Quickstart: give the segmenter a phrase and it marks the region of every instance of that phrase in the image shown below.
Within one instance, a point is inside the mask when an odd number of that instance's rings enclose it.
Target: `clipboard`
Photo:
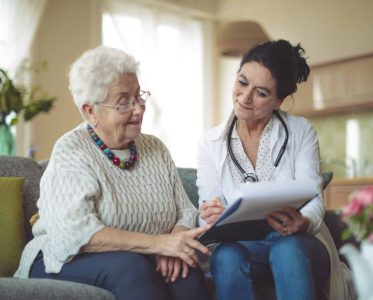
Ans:
[[[229,206],[220,216],[208,231],[204,233],[198,238],[200,242],[206,245],[218,242],[228,242],[242,240],[260,240],[273,231],[272,227],[266,222],[265,217],[269,212],[280,208],[284,206],[289,206],[300,210],[318,195],[319,190],[318,183],[312,180],[292,180],[285,182],[263,182],[239,185],[239,193],[241,196]]]

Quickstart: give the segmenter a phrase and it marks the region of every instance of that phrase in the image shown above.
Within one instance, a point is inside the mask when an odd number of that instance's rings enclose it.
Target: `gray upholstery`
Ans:
[[[57,300],[80,300],[84,299],[95,300],[115,300],[115,296],[106,290],[92,286],[78,283],[73,283],[65,281],[46,279],[24,279],[4,278],[0,278],[0,300],[4,299],[11,300],[25,299],[50,300],[50,299]]]
[[[112,300],[116,298],[111,293],[103,289],[88,285],[71,282],[57,280],[35,279],[0,278],[0,300],[7,299],[13,300],[20,299],[40,300],[47,299],[67,299],[86,300],[95,299]],[[37,212],[37,208],[36,203],[39,196],[39,184],[41,176],[44,170],[39,164],[31,159],[27,158],[11,156],[0,156],[0,177],[25,177],[24,186],[23,204],[24,212],[24,222],[26,237],[27,240],[32,239],[31,227],[29,221],[32,215]]]
[[[114,299],[113,295],[105,290],[92,286],[81,284],[56,280],[0,278],[0,300],[5,299],[82,299]],[[24,221],[27,240],[32,239],[31,227],[29,223],[30,217],[37,212],[36,202],[39,196],[39,182],[43,171],[49,161],[42,162],[43,167],[31,159],[20,157],[0,156],[0,177],[25,177],[23,206],[24,208]],[[179,168],[178,170],[185,189],[194,206],[198,206],[198,194],[196,184],[196,170],[188,168]],[[340,234],[345,226],[339,219],[333,210],[326,213],[325,221],[335,241],[338,248],[343,244],[340,238]],[[274,291],[273,284],[257,285],[256,292],[258,299],[274,299]],[[332,173],[323,177],[325,181],[331,181]],[[209,282],[210,289],[213,291],[213,283]]]

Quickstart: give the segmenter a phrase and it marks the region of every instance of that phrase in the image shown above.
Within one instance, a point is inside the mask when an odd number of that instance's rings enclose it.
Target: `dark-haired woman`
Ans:
[[[253,288],[255,282],[273,277],[277,299],[281,300],[316,299],[322,292],[329,299],[347,299],[347,290],[343,275],[343,269],[329,233],[323,224],[324,210],[321,186],[319,148],[317,135],[313,127],[305,118],[293,116],[279,109],[285,98],[297,91],[297,84],[307,80],[310,70],[304,57],[304,51],[299,45],[295,46],[284,40],[278,40],[255,46],[243,56],[233,88],[233,111],[227,122],[209,131],[202,139],[199,145],[197,185],[199,189],[200,207],[200,222],[212,224],[224,209],[224,205],[234,201],[236,186],[244,182],[269,181],[283,181],[295,179],[311,179],[320,183],[319,194],[299,211],[289,207],[270,212],[266,220],[271,229],[263,239],[258,241],[240,241],[220,244],[214,250],[210,264],[216,287],[217,299],[255,299]]]

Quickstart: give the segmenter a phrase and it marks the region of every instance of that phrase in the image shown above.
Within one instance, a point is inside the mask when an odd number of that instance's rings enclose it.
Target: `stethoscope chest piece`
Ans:
[[[244,183],[250,184],[248,183],[254,183],[259,181],[257,175],[253,173],[248,173],[250,174],[245,174]]]
[[[244,182],[247,183],[251,183],[258,182],[259,180],[256,174],[252,173],[246,173],[245,171],[238,162],[236,158],[233,153],[231,146],[231,142],[232,132],[235,124],[237,120],[237,116],[234,116],[228,132],[227,141],[228,152],[233,162],[242,174],[244,178]],[[283,125],[285,132],[285,139],[275,160],[274,164],[274,168],[277,168],[283,155],[286,148],[289,136],[288,131],[286,124],[282,118],[281,117],[278,111],[275,110],[274,113]]]

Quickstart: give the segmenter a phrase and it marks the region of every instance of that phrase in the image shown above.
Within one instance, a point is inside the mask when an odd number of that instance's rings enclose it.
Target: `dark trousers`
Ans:
[[[118,252],[88,253],[77,255],[71,262],[65,263],[59,274],[50,274],[45,272],[45,267],[42,252],[39,253],[32,266],[29,275],[32,278],[44,278],[71,281],[97,286],[108,290],[114,294],[117,299],[129,299],[146,300],[151,299],[158,300],[176,299],[174,300],[207,299],[207,294],[206,285],[203,273],[199,267],[189,269],[189,275],[185,279],[181,277],[172,283],[165,283],[161,273],[155,271],[156,265],[154,256],[124,251]]]

